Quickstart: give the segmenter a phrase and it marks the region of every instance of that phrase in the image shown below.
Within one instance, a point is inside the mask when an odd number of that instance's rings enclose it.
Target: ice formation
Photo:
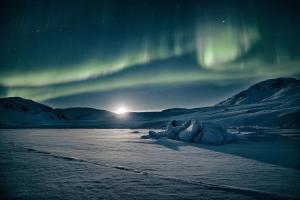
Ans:
[[[152,130],[149,131],[149,138],[156,138],[167,137],[167,138],[181,141],[185,142],[189,142],[209,144],[218,145],[231,142],[237,139],[235,135],[228,133],[226,129],[219,124],[215,123],[203,122],[201,123],[196,120],[189,120],[180,125],[177,121],[173,120],[167,127],[168,128],[164,131],[157,132]]]

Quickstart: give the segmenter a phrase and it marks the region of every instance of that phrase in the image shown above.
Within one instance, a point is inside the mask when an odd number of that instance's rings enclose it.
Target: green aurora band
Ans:
[[[195,81],[204,81],[208,82],[225,81],[230,77],[230,79],[258,78],[300,74],[299,59],[290,56],[289,52],[279,45],[274,47],[274,53],[271,60],[257,53],[257,47],[263,39],[264,35],[257,23],[238,23],[232,20],[238,18],[233,15],[206,20],[194,14],[192,23],[184,19],[179,26],[174,26],[170,29],[153,30],[154,34],[148,31],[139,33],[132,33],[132,36],[122,38],[122,45],[113,46],[109,53],[105,53],[105,47],[111,45],[105,43],[107,35],[95,42],[96,48],[90,52],[88,58],[76,63],[51,64],[50,66],[40,66],[33,68],[27,67],[25,63],[17,62],[23,70],[16,68],[9,70],[11,66],[5,66],[6,70],[0,74],[0,85],[4,90],[2,97],[19,96],[36,100],[45,100],[53,98],[89,92],[106,91],[122,88],[128,88],[149,85],[178,84]],[[187,55],[188,54],[194,55],[195,63],[195,68],[191,69],[182,65],[182,70],[159,70],[152,74],[147,72],[127,75],[118,74],[129,69],[135,69],[146,64]]]
[[[191,52],[196,52],[198,62],[200,66],[206,67],[214,69],[227,62],[233,61],[240,56],[247,53],[253,44],[259,40],[259,34],[257,28],[253,27],[246,27],[239,29],[228,23],[227,24],[207,25],[198,25],[192,28],[197,31],[193,33],[181,31],[176,31],[171,35],[163,34],[159,36],[159,40],[156,41],[146,38],[137,45],[129,42],[124,46],[131,47],[122,49],[122,51],[108,58],[96,53],[88,60],[83,63],[78,64],[68,67],[53,66],[49,68],[45,68],[41,66],[38,70],[31,71],[29,70],[23,73],[18,73],[4,74],[0,75],[0,84],[8,87],[21,86],[40,86],[88,79],[99,76],[105,76],[109,74],[116,73],[132,66],[145,64],[154,61],[182,55]],[[174,41],[174,45],[169,46],[170,41]],[[185,38],[190,38],[187,42],[183,42]]]

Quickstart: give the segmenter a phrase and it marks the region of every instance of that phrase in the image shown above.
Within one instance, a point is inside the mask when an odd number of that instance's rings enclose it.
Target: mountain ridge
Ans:
[[[278,78],[274,79],[270,79],[259,82],[251,86],[247,89],[242,91],[235,95],[215,105],[220,106],[245,105],[246,104],[259,103],[264,101],[273,100],[277,100],[280,98],[286,98],[289,96],[295,95],[299,97],[300,95],[300,80],[298,80],[294,78]]]
[[[245,90],[219,103],[214,106],[208,107],[188,109],[184,108],[172,108],[163,110],[159,112],[131,112],[123,116],[109,111],[86,107],[59,108],[55,108],[30,100],[17,97],[0,98],[0,113],[5,113],[0,119],[0,128],[28,128],[32,127],[59,128],[134,128],[145,128],[152,127],[159,128],[164,127],[167,122],[174,119],[185,120],[193,118],[198,118],[202,120],[219,121],[228,125],[244,125],[249,124],[272,125],[276,125],[284,127],[294,127],[300,124],[297,119],[300,114],[299,101],[300,103],[300,80],[292,78],[279,78],[275,79],[270,79],[256,83]],[[256,119],[264,117],[270,118],[256,123]],[[273,110],[275,106],[278,110]]]

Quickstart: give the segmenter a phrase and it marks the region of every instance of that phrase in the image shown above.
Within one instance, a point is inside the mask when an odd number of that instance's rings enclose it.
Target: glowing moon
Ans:
[[[127,108],[123,106],[119,107],[116,111],[117,114],[123,114],[128,112]]]

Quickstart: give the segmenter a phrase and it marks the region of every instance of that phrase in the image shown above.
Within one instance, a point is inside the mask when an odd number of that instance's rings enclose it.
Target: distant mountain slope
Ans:
[[[260,82],[239,93],[238,94],[231,97],[224,101],[220,102],[217,106],[225,106],[242,105],[249,104],[258,103],[271,100],[275,100],[300,97],[300,80],[299,80],[292,78],[278,78],[276,79],[271,79]]]
[[[276,79],[272,79],[260,82],[239,93],[215,106],[191,109],[177,108],[169,109],[158,112],[134,112],[121,116],[108,111],[89,108],[77,108],[55,109],[45,105],[29,100],[17,97],[4,98],[0,98],[0,128],[160,128],[164,127],[172,120],[178,120],[183,121],[191,119],[197,119],[201,121],[218,122],[228,127],[233,126],[245,126],[249,125],[288,128],[300,128],[300,81],[292,78],[280,78]]]
[[[11,127],[26,127],[47,125],[51,126],[51,125],[64,122],[68,119],[63,113],[52,108],[48,106],[35,102],[31,100],[25,99],[18,97],[11,97],[7,98],[0,98],[0,111],[1,115],[0,122],[0,126]]]
[[[110,118],[115,117],[116,114],[113,113],[105,110],[100,110],[92,108],[84,107],[74,107],[74,108],[56,109],[55,110],[60,112],[64,114],[69,120],[90,120],[102,118]]]
[[[35,102],[31,100],[25,99],[18,97],[11,97],[7,98],[0,98],[0,111],[1,115],[0,120],[0,127],[5,128],[18,128],[41,127],[87,127],[91,126],[96,127],[113,127],[118,121],[117,120],[116,114],[108,111],[95,109],[91,108],[77,108],[55,109],[40,103]]]

